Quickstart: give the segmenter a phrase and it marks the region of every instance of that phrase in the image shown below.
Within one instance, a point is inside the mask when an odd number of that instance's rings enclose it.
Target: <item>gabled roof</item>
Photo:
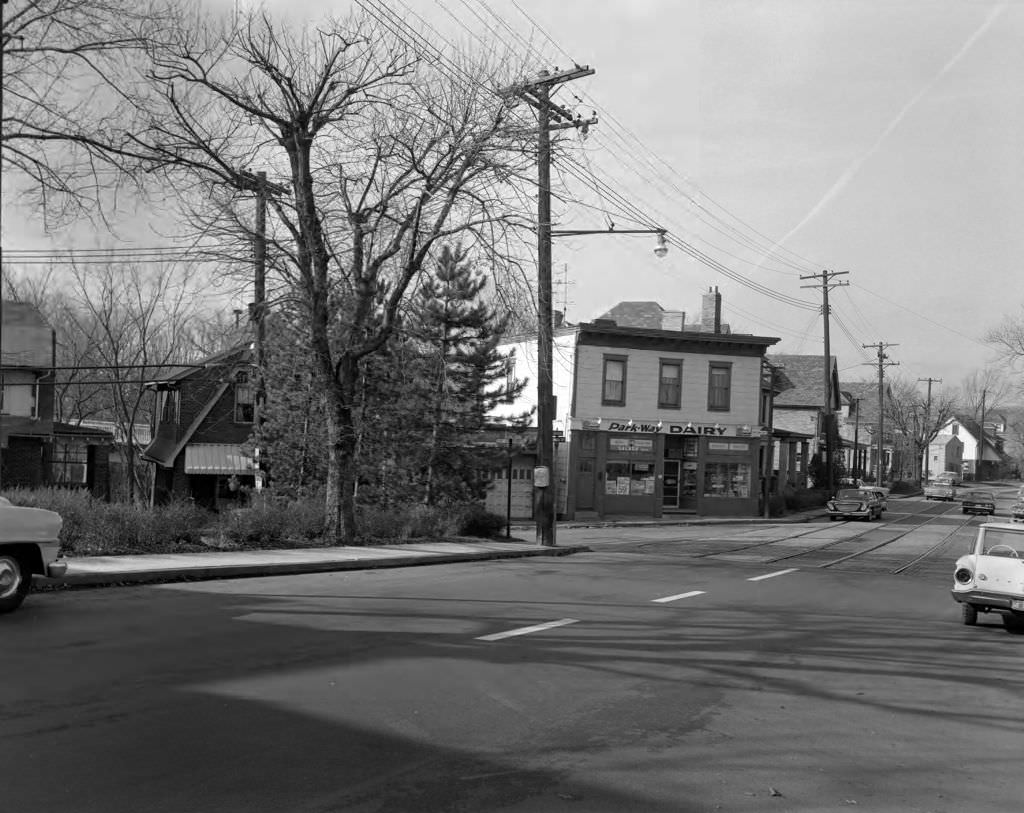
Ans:
[[[664,309],[657,301],[626,301],[617,304],[598,318],[605,319],[613,319],[619,325],[625,327],[635,327],[662,330]]]
[[[774,366],[780,367],[793,385],[792,389],[787,390],[776,399],[776,407],[806,407],[823,408],[825,399],[824,392],[824,358],[820,355],[780,355],[772,354],[767,357],[768,362]],[[831,375],[833,384],[838,384],[836,358],[831,356]],[[833,397],[834,405],[838,399],[838,390]]]
[[[861,382],[840,382],[840,390],[851,407],[851,415],[859,415],[859,420],[862,425],[872,425],[878,422],[878,382],[863,381]],[[886,383],[886,391],[889,385]]]
[[[180,381],[188,378],[207,368],[229,363],[232,358],[236,356],[242,357],[253,352],[252,344],[249,340],[235,345],[226,350],[207,357],[193,365],[183,366],[168,366],[165,373],[151,377],[148,383],[154,384],[161,383],[167,384]]]

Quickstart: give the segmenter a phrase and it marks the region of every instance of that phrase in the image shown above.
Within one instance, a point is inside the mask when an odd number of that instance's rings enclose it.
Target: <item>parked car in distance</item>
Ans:
[[[884,509],[880,492],[867,488],[857,489],[840,489],[834,498],[828,501],[826,505],[830,522],[839,519],[864,519],[868,521],[880,518]]]
[[[1021,486],[1018,491],[1010,508],[1011,522],[1017,522],[1024,523],[1024,486]]]
[[[875,493],[881,504],[881,510],[884,511],[888,509],[887,500],[889,490],[885,488],[869,486],[865,486],[860,489],[863,490],[867,490]]]
[[[952,598],[961,604],[963,624],[976,625],[979,613],[1000,613],[1006,629],[1024,628],[1024,525],[999,522],[987,522],[979,527],[972,551],[958,559],[955,566]]]
[[[939,472],[924,488],[924,495],[926,500],[934,500],[951,501],[956,498],[956,487],[962,484],[960,477],[953,472]]]
[[[995,499],[993,491],[973,489],[963,493],[961,497],[962,514],[983,514],[991,516],[995,514]]]

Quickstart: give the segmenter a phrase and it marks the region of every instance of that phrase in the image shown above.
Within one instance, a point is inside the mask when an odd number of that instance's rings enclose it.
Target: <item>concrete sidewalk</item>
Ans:
[[[204,580],[423,565],[536,556],[560,556],[588,550],[585,545],[563,545],[546,547],[520,541],[482,540],[468,543],[448,542],[420,543],[373,547],[351,546],[243,551],[217,551],[193,553],[104,556],[67,558],[67,571],[61,578],[39,579],[40,584],[53,586],[116,585],[187,580]]]
[[[77,557],[67,558],[68,570],[61,578],[37,579],[37,584],[52,586],[96,586],[263,576],[424,565],[537,556],[561,556],[592,550],[588,545],[580,543],[581,531],[591,528],[707,525],[806,522],[820,516],[821,512],[813,510],[781,518],[701,518],[690,515],[671,515],[659,519],[618,516],[592,520],[558,523],[555,547],[546,547],[527,540],[534,537],[536,526],[532,523],[513,523],[514,538],[506,540],[497,539],[468,542],[436,542],[375,546],[345,546],[290,549]],[[559,534],[566,532],[572,538],[559,541]]]

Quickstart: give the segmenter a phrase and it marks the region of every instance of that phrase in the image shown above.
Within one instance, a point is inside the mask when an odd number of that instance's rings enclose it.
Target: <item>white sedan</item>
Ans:
[[[963,624],[976,625],[979,613],[999,612],[1007,629],[1024,629],[1024,525],[1002,522],[991,522],[980,525],[972,552],[958,559],[955,567],[952,597],[961,604]]]

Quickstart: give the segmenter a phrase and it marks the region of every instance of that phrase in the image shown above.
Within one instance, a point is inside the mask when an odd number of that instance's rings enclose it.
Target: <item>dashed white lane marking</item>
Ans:
[[[706,591],[697,590],[665,597],[655,599],[651,600],[655,603],[667,603],[682,599],[694,597],[699,595],[703,595]]]
[[[754,582],[788,574],[797,571],[799,568],[790,568],[783,570],[754,577],[749,578],[746,580]]]
[[[483,636],[479,636],[476,640],[489,641],[495,641],[511,637],[518,636],[577,623],[578,619],[567,618],[558,620]]]

